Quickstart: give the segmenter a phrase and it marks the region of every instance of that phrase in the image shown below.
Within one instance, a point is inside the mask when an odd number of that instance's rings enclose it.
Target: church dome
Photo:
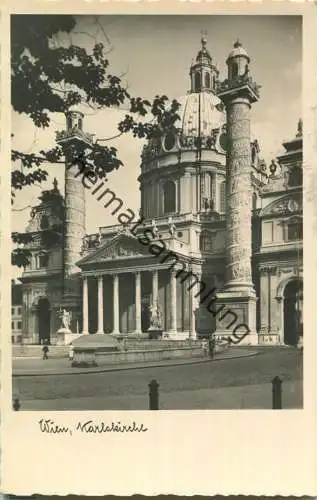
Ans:
[[[224,125],[226,121],[225,113],[221,109],[221,100],[211,92],[201,92],[199,93],[191,93],[178,99],[178,101],[181,105],[178,111],[180,118],[175,125],[177,129],[179,129],[181,136],[190,137],[196,137],[200,134],[201,137],[211,136],[213,130],[218,129]]]
[[[243,48],[242,43],[238,40],[234,43],[234,47],[233,49],[230,53],[228,57],[228,59],[230,59],[238,56],[242,56],[248,59],[249,61],[249,56],[245,49]]]

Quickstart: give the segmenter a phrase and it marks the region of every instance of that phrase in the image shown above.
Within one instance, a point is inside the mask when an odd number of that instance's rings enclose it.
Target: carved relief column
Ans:
[[[227,60],[228,70],[228,80],[220,86],[219,96],[226,106],[228,148],[227,152],[226,203],[226,281],[219,302],[234,311],[238,318],[239,323],[245,324],[245,344],[257,343],[256,326],[256,301],[251,272],[251,218],[252,204],[251,171],[250,122],[250,114],[251,104],[257,101],[259,97],[256,85],[249,75],[249,73],[245,74],[245,68],[249,69],[249,57],[244,49],[240,49],[241,43],[237,41]],[[225,322],[218,319],[217,333],[231,333]]]
[[[138,271],[135,274],[135,294],[136,314],[136,332],[137,334],[141,334],[141,273],[142,272]]]
[[[88,334],[89,332],[89,322],[88,313],[88,278],[87,276],[83,276],[83,329],[82,333],[84,334]]]
[[[103,318],[104,320],[103,313],[103,276],[101,275],[102,276],[98,276],[98,328],[97,333],[99,334],[103,334],[104,332],[104,323]]]
[[[235,287],[243,286],[252,289],[253,287],[251,277],[251,184],[250,169],[251,161],[250,138],[250,103],[245,99],[235,99],[227,108],[229,142],[231,146],[228,156],[227,169],[227,234],[226,255],[227,259],[226,264],[226,286]]]
[[[113,333],[116,334],[120,333],[119,326],[119,277],[116,273],[113,277]]]

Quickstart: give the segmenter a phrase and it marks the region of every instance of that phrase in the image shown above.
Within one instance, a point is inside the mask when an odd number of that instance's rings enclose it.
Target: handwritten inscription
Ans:
[[[50,419],[40,419],[39,422],[40,432],[47,434],[65,434],[72,435],[74,431],[86,434],[118,433],[141,433],[149,431],[143,424],[144,423],[138,424],[134,421],[132,423],[128,424],[121,423],[120,421],[116,422],[112,421],[111,423],[99,422],[94,422],[93,420],[89,420],[82,422],[78,422],[73,428],[59,424]]]
[[[45,420],[40,418],[39,423],[41,432],[45,433],[54,434],[68,434],[69,432],[70,436],[72,433],[69,427],[63,426],[61,426],[57,424],[53,421],[49,419]]]

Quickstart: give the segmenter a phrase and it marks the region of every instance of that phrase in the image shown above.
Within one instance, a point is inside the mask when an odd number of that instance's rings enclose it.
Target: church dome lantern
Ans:
[[[204,36],[201,39],[201,48],[198,53],[195,60],[192,64],[190,69],[191,87],[191,92],[214,91],[219,77],[219,72],[216,67],[213,63],[212,58],[209,52],[206,47],[207,45],[207,40]]]
[[[248,54],[245,49],[244,49],[239,39],[234,44],[233,49],[230,53],[228,57],[226,62],[228,67],[228,81],[231,82],[235,80],[240,77],[247,75],[249,71],[249,67],[250,59]]]

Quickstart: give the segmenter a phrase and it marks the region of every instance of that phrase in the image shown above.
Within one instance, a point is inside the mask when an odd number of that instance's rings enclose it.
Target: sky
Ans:
[[[282,142],[294,137],[302,111],[302,21],[300,16],[264,16],[210,15],[122,16],[108,15],[104,16],[79,16],[70,41],[91,48],[94,43],[103,42],[109,50],[109,70],[112,74],[121,75],[131,95],[152,99],[158,94],[178,99],[189,90],[189,68],[199,49],[202,32],[207,35],[207,47],[220,72],[220,79],[224,80],[227,76],[226,59],[235,41],[238,37],[251,58],[250,73],[256,82],[262,86],[260,101],[252,106],[251,131],[252,139],[258,139],[262,157],[268,162],[282,150]],[[109,175],[107,187],[112,188],[124,201],[126,206],[137,212],[140,204],[138,178],[140,171],[140,155],[144,142],[127,135],[109,143],[118,149],[118,156],[125,165]],[[12,118],[13,148],[29,153],[54,146],[55,131],[65,129],[65,117],[60,114],[53,115],[50,129],[37,129],[27,117],[13,112]],[[84,129],[99,139],[111,137],[117,133],[116,125],[125,114],[124,110],[107,109],[97,112],[85,107]],[[17,195],[12,214],[12,231],[23,231],[30,217],[30,205],[37,204],[41,186],[26,187]],[[90,193],[86,193],[86,229],[88,233],[96,232],[99,226],[115,224],[117,220],[106,211],[99,210],[99,203]],[[42,189],[51,189],[54,176],[58,179],[60,191],[64,189],[62,165],[48,166],[50,175],[48,181],[42,185]],[[65,36],[57,36],[56,43],[67,43]]]

